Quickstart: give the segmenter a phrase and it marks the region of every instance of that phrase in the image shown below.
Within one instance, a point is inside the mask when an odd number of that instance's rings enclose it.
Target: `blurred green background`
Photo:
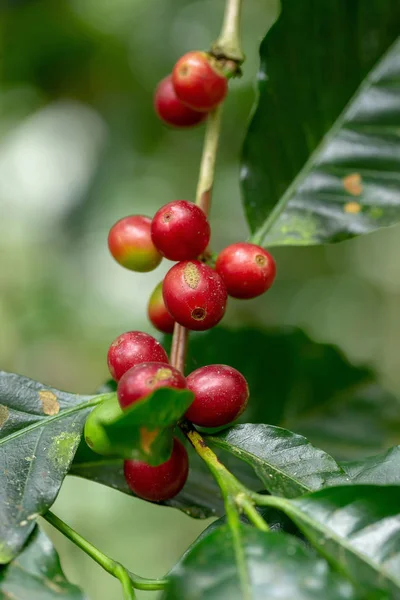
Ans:
[[[119,267],[109,255],[106,243],[108,229],[118,219],[133,212],[151,215],[163,204],[174,199],[193,199],[203,136],[203,128],[185,132],[167,130],[154,116],[151,97],[158,81],[167,74],[181,54],[192,49],[207,49],[218,33],[225,0],[3,0],[0,9],[1,53],[0,88],[0,367],[70,391],[91,392],[108,377],[105,358],[109,343],[122,331],[138,328],[151,332],[145,313],[148,295],[168,268],[167,261],[149,275],[134,274]],[[337,343],[354,363],[374,365],[385,388],[400,392],[398,360],[400,281],[400,228],[394,228],[332,247],[275,250],[279,277],[271,293],[250,303],[230,302],[225,324],[299,325],[318,341]],[[86,481],[68,478],[53,510],[102,549],[134,571],[151,578],[163,575],[209,522],[195,521],[175,510],[156,507]],[[246,60],[243,79],[233,81],[226,106],[212,212],[213,250],[248,236],[239,197],[239,154],[254,97],[258,44],[278,12],[276,0],[247,0],[244,4],[243,35]],[[66,540],[52,533],[69,578],[83,586],[92,600],[119,598],[119,585]]]

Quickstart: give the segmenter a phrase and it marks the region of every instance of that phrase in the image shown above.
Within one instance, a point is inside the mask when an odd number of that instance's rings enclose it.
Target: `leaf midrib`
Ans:
[[[290,476],[282,470],[268,462],[267,460],[263,460],[251,453],[241,448],[240,449],[240,453],[238,452],[236,447],[226,442],[218,440],[217,438],[209,437],[209,439],[217,446],[233,454],[239,458],[244,458],[245,462],[254,468],[252,461],[256,462],[261,468],[265,463],[274,471],[289,481],[291,481],[299,486],[305,493],[310,492],[317,491],[312,488],[308,487],[299,481],[294,477]],[[268,488],[267,484],[263,479],[263,482],[266,486]]]
[[[250,593],[249,584],[249,574],[246,562],[244,550],[241,541],[241,534],[240,527],[233,526],[228,523],[230,527],[232,537],[234,554],[236,559],[240,584],[243,594],[243,600],[252,600]]]

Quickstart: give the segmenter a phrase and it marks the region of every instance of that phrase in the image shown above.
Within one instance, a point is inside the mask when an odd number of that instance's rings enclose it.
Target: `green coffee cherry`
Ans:
[[[86,421],[84,431],[84,437],[89,448],[98,454],[107,456],[116,454],[115,449],[108,437],[105,429],[104,424],[112,421],[122,414],[116,395],[102,403],[92,410]]]

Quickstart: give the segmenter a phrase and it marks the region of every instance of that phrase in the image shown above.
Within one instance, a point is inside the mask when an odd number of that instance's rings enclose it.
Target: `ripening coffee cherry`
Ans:
[[[168,75],[157,86],[154,97],[154,108],[159,118],[165,123],[170,126],[180,128],[186,128],[194,126],[207,119],[207,113],[196,111],[186,105],[177,97],[172,81],[172,76]]]
[[[176,321],[183,326],[192,330],[206,330],[216,325],[222,318],[226,310],[227,294],[225,286],[220,276],[210,267],[198,261],[183,261],[173,266],[165,276],[163,284],[163,296],[167,309]]]
[[[186,381],[183,375],[176,369],[161,362],[148,362],[138,365],[128,370],[120,379],[117,390],[118,401],[123,410],[135,402],[146,397],[157,389],[162,388],[169,388],[182,389],[186,388]]]
[[[196,425],[204,427],[219,427],[229,424],[243,412],[248,402],[249,392],[246,380],[240,372],[230,366],[222,365],[209,365],[196,370],[187,377],[187,387],[194,393],[195,398],[186,413],[186,417]]]
[[[144,462],[136,460],[128,460],[124,461],[124,473],[126,481],[128,485],[135,495],[149,501],[158,502],[167,500],[173,497],[179,493],[183,487],[187,479],[189,467],[187,451],[181,442],[175,437],[171,456],[167,461],[158,466],[151,466]]]
[[[152,241],[160,253],[169,260],[178,261],[196,259],[206,248],[210,239],[210,226],[206,216],[202,210],[193,203],[183,200],[171,202],[162,207],[155,215],[152,221],[151,230]]]
[[[165,305],[162,293],[162,288],[163,282],[160,282],[156,287],[150,297],[148,305],[148,315],[149,319],[155,328],[164,333],[169,334],[173,332],[175,321],[168,311]]]
[[[108,366],[111,376],[117,381],[131,368],[143,362],[152,362],[169,363],[167,354],[159,342],[153,337],[143,332],[135,331],[131,331],[122,334],[116,338],[109,348],[107,358]]]
[[[182,102],[193,109],[201,111],[209,111],[214,108],[225,98],[228,87],[227,79],[220,68],[217,60],[205,52],[194,51],[186,54],[180,58],[174,67],[172,74],[172,80],[176,94]]]
[[[84,437],[87,444],[95,453],[102,455],[115,455],[115,445],[108,435],[107,430],[104,425],[112,421],[123,414],[116,397],[114,396],[104,401],[92,410],[86,420],[84,430]]]
[[[109,233],[108,240],[109,249],[112,255],[118,263],[128,269],[139,272],[147,272],[156,268],[162,260],[162,257],[154,245],[151,239],[151,218],[144,216],[136,215],[125,217],[114,224]]]
[[[223,280],[230,296],[241,299],[248,299],[253,298],[262,294],[270,288],[275,278],[276,272],[276,266],[273,257],[264,249],[256,245],[248,243],[237,243],[229,246],[222,251],[218,256],[215,268]]]

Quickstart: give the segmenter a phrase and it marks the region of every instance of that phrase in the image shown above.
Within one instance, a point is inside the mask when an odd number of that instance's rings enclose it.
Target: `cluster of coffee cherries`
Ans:
[[[154,105],[156,112],[161,120],[169,126],[181,128],[191,127],[204,121],[208,113],[218,105],[226,97],[228,86],[227,79],[219,62],[212,55],[199,51],[192,51],[181,57],[174,67],[172,73],[163,79],[159,84],[155,92]]]
[[[157,329],[165,333],[172,333],[175,322],[191,330],[206,330],[216,325],[222,318],[226,309],[228,295],[235,298],[248,299],[261,295],[272,285],[276,272],[275,261],[267,251],[256,245],[248,243],[236,243],[227,247],[217,256],[214,268],[207,263],[209,257],[206,251],[210,238],[210,227],[204,212],[196,205],[185,200],[169,202],[157,212],[152,220],[148,217],[139,215],[129,216],[118,221],[110,230],[108,241],[111,254],[123,266],[134,271],[145,272],[154,269],[164,257],[176,263],[167,273],[163,281],[157,285],[150,298],[148,306],[148,318]]]
[[[253,298],[262,294],[272,285],[276,271],[274,258],[261,247],[248,243],[238,243],[228,246],[214,260],[207,249],[210,239],[210,225],[204,212],[192,202],[178,200],[166,204],[151,218],[140,215],[129,216],[118,221],[109,232],[108,243],[111,254],[119,264],[133,271],[148,272],[156,268],[163,258],[176,262],[152,293],[148,306],[148,316],[153,325],[163,333],[172,333],[176,323],[190,330],[207,330],[216,325],[225,313],[228,295],[242,299]],[[249,394],[246,379],[235,369],[225,365],[211,365],[199,368],[186,377],[170,364],[166,352],[157,340],[146,333],[131,331],[121,335],[112,343],[108,353],[108,364],[111,375],[118,382],[117,395],[122,411],[160,388],[190,389],[195,398],[184,416],[195,425],[206,428],[220,427],[231,423],[242,413],[247,404]],[[226,96],[227,81],[214,58],[204,52],[191,52],[180,59],[169,76],[160,83],[155,93],[155,109],[162,120],[171,125],[183,127],[197,124]],[[138,460],[125,460],[124,465],[125,479],[135,495],[151,501],[164,501],[174,496],[182,489],[188,474],[188,455],[181,442],[174,437],[172,454],[168,460],[157,467]]]
[[[246,407],[249,394],[246,380],[236,369],[223,365],[211,365],[199,368],[185,378],[179,371],[169,364],[168,356],[159,342],[153,337],[143,332],[131,331],[120,335],[111,345],[108,352],[108,364],[111,375],[118,382],[117,395],[120,406],[124,411],[136,402],[145,398],[159,388],[188,389],[194,394],[194,400],[188,409],[185,416],[196,425],[208,428],[224,426],[237,418]],[[163,501],[175,496],[182,488],[188,476],[188,456],[185,448],[178,438],[174,438],[172,454],[167,461],[158,466],[151,466],[139,460],[124,460],[124,473],[128,485],[137,496],[152,501]]]

